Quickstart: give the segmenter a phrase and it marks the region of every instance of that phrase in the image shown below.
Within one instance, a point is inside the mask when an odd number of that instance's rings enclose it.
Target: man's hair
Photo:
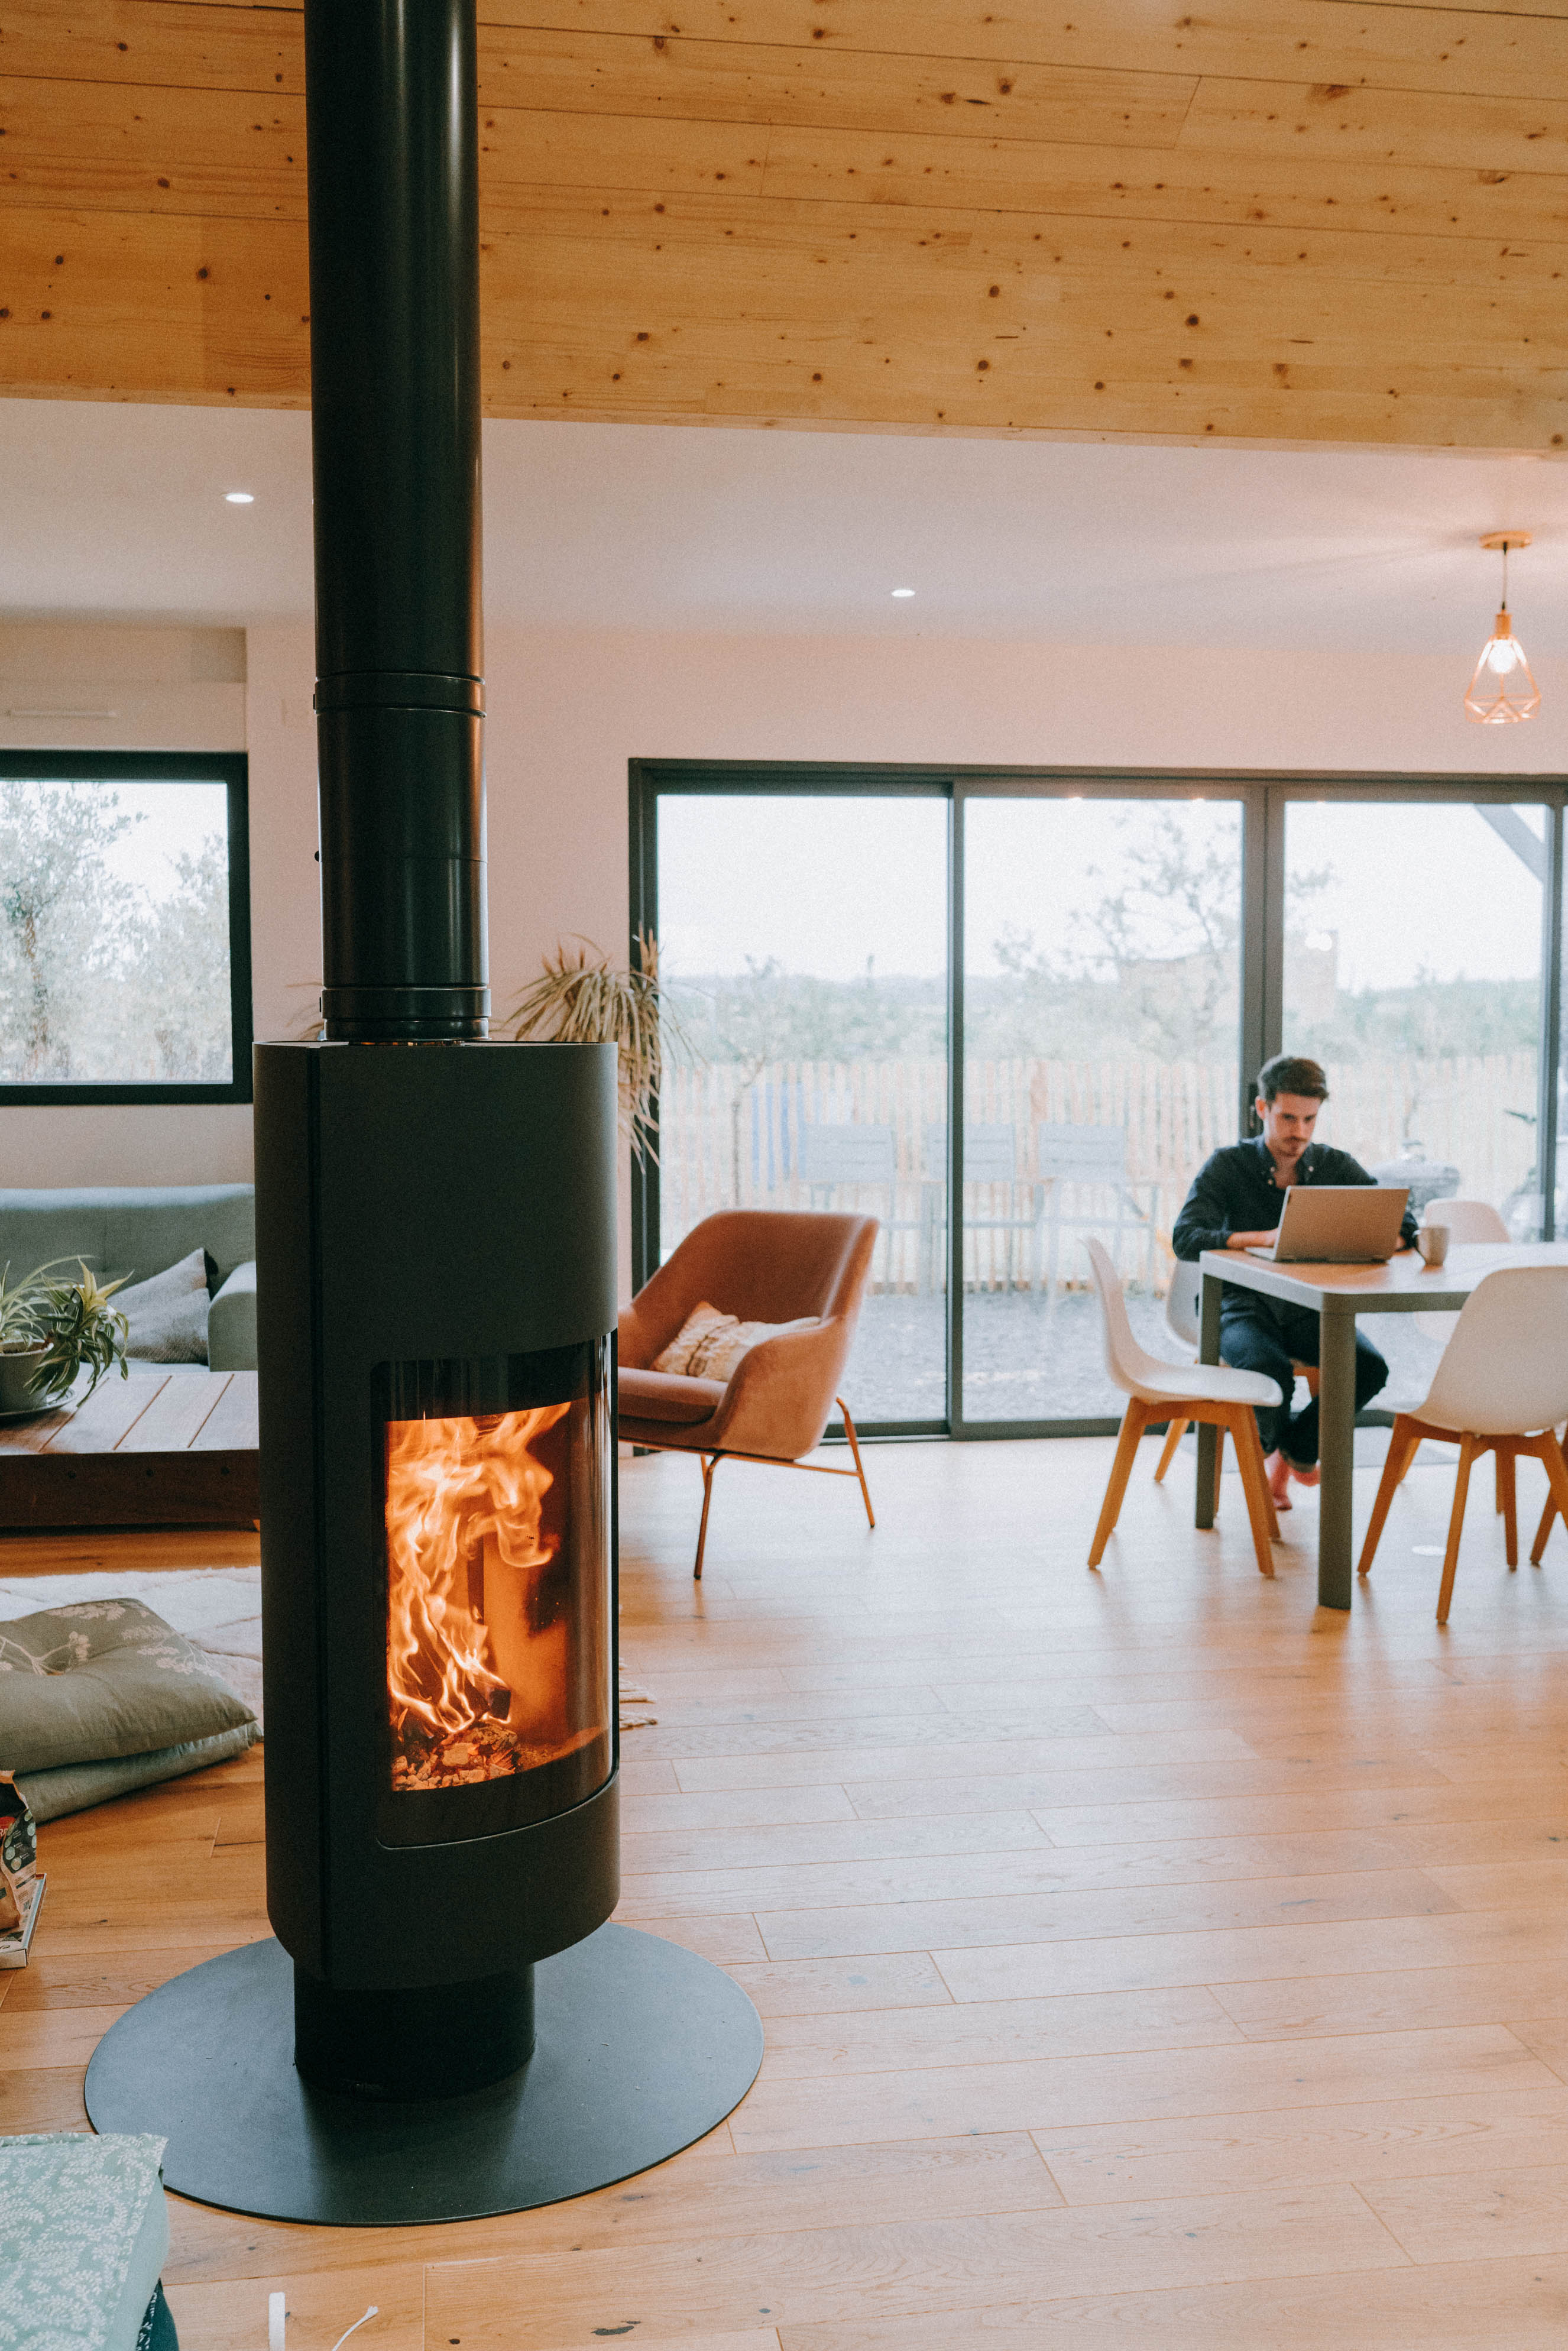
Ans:
[[[1270,1105],[1281,1093],[1324,1101],[1328,1098],[1329,1090],[1324,1071],[1318,1062],[1309,1058],[1281,1053],[1272,1057],[1262,1066],[1258,1078],[1258,1093]]]

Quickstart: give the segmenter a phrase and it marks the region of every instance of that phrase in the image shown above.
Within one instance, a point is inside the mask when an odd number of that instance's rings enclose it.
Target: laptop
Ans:
[[[1251,1245],[1246,1252],[1276,1262],[1366,1264],[1387,1262],[1399,1246],[1401,1227],[1409,1199],[1409,1188],[1388,1186],[1293,1186],[1288,1188],[1275,1242],[1270,1246]]]

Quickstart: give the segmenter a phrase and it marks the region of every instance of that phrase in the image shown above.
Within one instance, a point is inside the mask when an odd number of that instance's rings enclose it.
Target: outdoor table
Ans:
[[[1443,1267],[1430,1270],[1412,1249],[1382,1265],[1281,1264],[1241,1251],[1203,1251],[1199,1361],[1219,1362],[1221,1286],[1228,1282],[1316,1312],[1320,1316],[1320,1435],[1319,1605],[1348,1611],[1352,1593],[1355,1327],[1358,1316],[1377,1313],[1458,1311],[1484,1275],[1500,1267],[1568,1265],[1568,1243],[1499,1244],[1452,1246]],[[1201,1529],[1213,1527],[1216,1504],[1216,1430],[1213,1425],[1199,1426],[1196,1524]]]

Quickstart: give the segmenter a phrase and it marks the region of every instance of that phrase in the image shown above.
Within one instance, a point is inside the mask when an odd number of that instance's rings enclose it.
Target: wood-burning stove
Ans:
[[[108,2033],[88,2069],[88,2110],[97,2127],[163,2132],[168,2185],[205,2200],[280,2217],[356,2224],[457,2218],[549,2201],[645,2168],[714,2126],[749,2087],[762,2053],[756,2011],[725,1975],[680,1948],[606,1923],[618,1893],[612,1348],[614,1325],[615,1071],[613,1048],[489,1042],[484,885],[475,0],[306,0],[324,1039],[256,1048],[256,1127],[268,1907],[277,1938],[214,1959],[149,1995]]]
[[[614,1052],[610,1047],[327,1044],[257,1050],[257,1223],[269,1915],[295,1966],[299,2066],[319,2083],[375,2095],[440,2095],[516,2071],[531,2046],[528,1970],[600,1927],[618,1896],[609,1370],[613,1319]],[[369,1991],[408,1993],[407,2002],[365,2002]]]

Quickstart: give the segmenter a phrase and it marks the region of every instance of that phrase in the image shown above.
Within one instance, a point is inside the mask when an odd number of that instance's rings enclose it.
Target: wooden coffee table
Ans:
[[[26,1419],[0,1422],[0,1529],[152,1524],[250,1524],[258,1515],[256,1374],[148,1369],[105,1379],[88,1403]]]

